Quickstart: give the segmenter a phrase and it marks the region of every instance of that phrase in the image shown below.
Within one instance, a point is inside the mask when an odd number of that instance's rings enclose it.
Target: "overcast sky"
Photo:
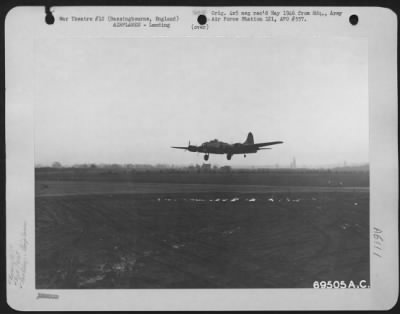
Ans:
[[[64,164],[87,163],[147,163],[192,164],[204,162],[202,154],[173,150],[170,146],[186,146],[189,140],[196,145],[215,138],[231,143],[244,141],[249,131],[253,133],[256,142],[283,140],[285,144],[244,157],[235,155],[229,163],[222,155],[210,155],[210,163],[222,165],[288,165],[294,156],[298,165],[318,166],[327,164],[358,163],[368,162],[368,84],[367,41],[347,38],[266,38],[262,39],[246,38],[174,38],[137,39],[42,40],[36,45],[35,146],[36,164],[47,164],[58,161]]]

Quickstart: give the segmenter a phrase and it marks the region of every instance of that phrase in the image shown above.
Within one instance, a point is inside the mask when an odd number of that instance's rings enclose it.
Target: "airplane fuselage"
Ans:
[[[209,154],[228,154],[232,155],[237,154],[243,154],[256,153],[257,149],[252,145],[248,145],[240,143],[230,144],[223,142],[215,140],[207,142],[206,142],[197,147],[197,152],[199,152]]]

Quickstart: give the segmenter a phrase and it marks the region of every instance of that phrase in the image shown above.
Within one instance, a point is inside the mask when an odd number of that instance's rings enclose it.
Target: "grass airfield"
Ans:
[[[172,175],[168,183],[168,174],[108,174],[97,172],[52,171],[36,169],[36,289],[60,289],[85,288],[89,289],[134,288],[311,288],[315,280],[369,281],[369,188],[364,173],[291,173],[285,174],[297,177],[292,181],[283,174],[275,175],[282,182],[272,182],[270,174],[262,174],[256,179],[250,174],[199,175],[195,173]]]

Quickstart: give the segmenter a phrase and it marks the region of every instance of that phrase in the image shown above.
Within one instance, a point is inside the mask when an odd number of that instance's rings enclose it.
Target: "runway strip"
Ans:
[[[215,184],[197,184],[151,183],[107,182],[79,181],[36,181],[35,197],[49,197],[73,195],[113,194],[135,194],[158,193],[165,193],[222,192],[253,193],[268,193],[291,192],[369,192],[369,187],[331,187],[309,186],[279,186],[257,185],[237,185]]]

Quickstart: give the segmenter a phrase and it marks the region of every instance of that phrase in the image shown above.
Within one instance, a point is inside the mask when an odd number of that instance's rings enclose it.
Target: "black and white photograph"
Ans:
[[[260,289],[265,292],[303,289],[326,290],[370,291],[372,284],[372,259],[381,259],[385,230],[372,221],[371,193],[378,188],[371,169],[376,160],[372,155],[371,133],[376,117],[371,106],[371,40],[365,35],[353,32],[358,21],[345,10],[338,8],[317,10],[313,8],[255,8],[190,9],[144,8],[140,11],[119,9],[94,11],[54,9],[54,26],[49,26],[34,40],[30,51],[29,130],[32,166],[30,170],[32,198],[31,222],[23,221],[23,232],[34,235],[24,245],[34,244],[31,265],[34,274],[29,286],[35,290],[37,299],[60,298],[64,290],[83,294],[87,291],[198,291],[233,291],[239,289]],[[305,26],[308,20],[347,24],[339,27],[350,35],[312,32]],[[270,25],[282,31],[264,35],[260,29]],[[11,265],[18,267],[20,255],[11,250]],[[97,25],[114,32],[99,35]],[[235,36],[231,30],[242,26],[241,33]],[[68,27],[85,35],[74,36]],[[26,280],[16,277],[15,283]]]
[[[322,282],[338,278],[345,283],[362,281],[369,286],[369,210],[367,45],[364,40],[300,39],[266,39],[261,42],[251,39],[157,39],[47,41],[37,47],[36,79],[38,92],[35,105],[35,180],[36,287],[44,288],[311,288],[314,281]]]

